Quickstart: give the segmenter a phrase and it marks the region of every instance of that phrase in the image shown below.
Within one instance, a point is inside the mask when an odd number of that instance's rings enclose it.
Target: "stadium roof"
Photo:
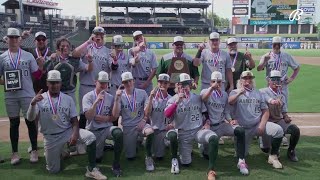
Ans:
[[[136,1],[122,1],[107,0],[105,1],[99,1],[99,6],[104,7],[149,7],[153,8],[157,7],[176,8],[207,8],[212,4],[205,0],[190,0],[189,2],[175,1],[167,1],[163,2],[157,1],[152,1],[140,0],[140,2]]]
[[[59,8],[58,7],[58,3],[56,3],[52,1],[45,0],[39,1],[27,0],[29,1],[24,0],[22,1],[23,5],[27,6],[31,6],[38,7],[45,9],[52,9],[63,10]],[[5,6],[11,9],[19,9],[19,0],[8,0],[3,3],[0,5]]]

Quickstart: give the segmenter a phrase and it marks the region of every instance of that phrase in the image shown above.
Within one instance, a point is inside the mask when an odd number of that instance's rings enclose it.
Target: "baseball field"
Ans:
[[[302,136],[297,147],[297,155],[300,161],[296,163],[289,162],[286,157],[286,147],[281,147],[280,160],[284,164],[284,169],[280,170],[273,169],[272,166],[267,164],[267,160],[268,156],[260,151],[258,147],[257,141],[253,141],[251,148],[250,155],[246,160],[249,166],[250,174],[248,177],[243,177],[238,171],[236,167],[237,160],[233,157],[234,153],[233,143],[228,139],[224,145],[219,146],[219,153],[216,170],[218,179],[248,179],[252,180],[261,179],[319,179],[320,175],[319,169],[320,163],[320,125],[320,98],[318,92],[320,88],[320,78],[319,74],[320,70],[320,50],[284,50],[295,57],[295,59],[301,64],[301,69],[299,74],[295,81],[289,87],[289,110],[294,122],[300,127]],[[15,166],[10,166],[11,149],[9,137],[9,123],[6,117],[4,102],[3,91],[0,91],[0,126],[0,155],[5,157],[5,163],[0,165],[0,169],[1,179],[42,179],[83,179],[87,162],[86,155],[73,157],[66,160],[62,163],[64,169],[59,175],[51,175],[46,172],[45,167],[45,160],[43,156],[43,149],[39,149],[40,162],[36,164],[30,164],[27,149],[29,145],[25,122],[22,121],[20,125],[20,142],[19,151],[22,158],[22,164]],[[181,173],[173,176],[170,172],[171,162],[169,149],[164,161],[155,161],[156,170],[150,174],[145,171],[144,158],[144,149],[140,147],[137,161],[131,162],[122,157],[121,164],[123,171],[123,175],[120,179],[140,180],[145,179],[161,180],[170,179],[193,179],[205,179],[208,160],[201,158],[197,147],[195,145],[193,156],[193,162],[191,167],[185,168],[181,167]],[[113,153],[109,151],[105,153],[103,163],[99,165],[103,173],[107,175],[109,179],[115,179],[112,174],[110,169],[113,158]],[[264,77],[266,73],[253,70],[256,80],[258,88],[263,88],[266,84]],[[248,49],[253,55],[255,60],[259,60],[260,56],[271,50],[255,49]],[[155,50],[159,61],[163,54],[170,52],[172,50]],[[196,50],[186,50],[186,52],[193,56],[196,54]],[[42,136],[39,134],[39,146],[43,148],[42,141]],[[199,93],[198,89],[195,93]]]

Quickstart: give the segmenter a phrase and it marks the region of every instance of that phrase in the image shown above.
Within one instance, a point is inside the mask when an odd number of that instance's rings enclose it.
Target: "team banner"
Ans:
[[[248,7],[233,7],[232,15],[248,15],[249,13]]]
[[[297,9],[297,0],[252,0],[251,3],[251,12],[250,25],[257,25],[278,24],[296,24],[296,21],[291,21],[290,22],[289,17],[292,12],[293,11]]]

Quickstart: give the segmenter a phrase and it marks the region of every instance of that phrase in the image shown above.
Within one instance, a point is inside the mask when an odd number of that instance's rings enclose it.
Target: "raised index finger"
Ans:
[[[43,89],[42,89],[37,93],[38,95],[43,93]]]
[[[31,33],[33,28],[31,27],[28,32]]]

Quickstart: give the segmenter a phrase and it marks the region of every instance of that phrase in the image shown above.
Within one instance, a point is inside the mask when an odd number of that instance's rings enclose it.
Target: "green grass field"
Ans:
[[[279,170],[273,169],[271,165],[267,164],[267,155],[261,152],[258,147],[257,141],[253,141],[251,146],[250,155],[246,160],[249,166],[250,176],[241,176],[236,167],[237,160],[233,157],[234,151],[233,145],[229,140],[225,145],[219,146],[219,154],[216,165],[216,171],[219,179],[233,180],[238,179],[255,180],[259,179],[282,180],[302,179],[307,180],[311,180],[318,179],[320,175],[319,167],[320,157],[319,151],[320,147],[319,143],[320,137],[302,137],[297,148],[297,155],[300,161],[296,163],[289,162],[286,157],[286,150],[283,146],[281,149],[281,161],[285,169]],[[4,164],[0,164],[1,179],[5,179],[16,180],[20,179],[27,180],[41,180],[84,179],[85,167],[87,163],[86,155],[73,157],[62,162],[63,171],[55,176],[47,173],[45,167],[45,160],[43,156],[43,149],[39,150],[40,158],[40,162],[36,164],[29,164],[29,156],[26,151],[29,143],[20,143],[20,152],[23,159],[21,164],[16,166],[11,166],[8,157]],[[193,162],[191,166],[187,168],[181,167],[181,173],[173,176],[170,172],[171,164],[170,153],[168,149],[164,161],[155,161],[156,170],[151,173],[145,172],[144,157],[144,151],[141,147],[138,152],[138,158],[131,163],[124,158],[121,159],[121,164],[123,171],[123,175],[120,179],[129,180],[168,180],[172,179],[179,180],[188,180],[205,179],[208,161],[200,157],[198,148],[194,148]],[[108,151],[104,156],[103,164],[99,164],[101,171],[111,179],[116,179],[110,171],[113,155],[112,151]],[[10,147],[9,143],[1,144],[0,154],[8,156]]]

